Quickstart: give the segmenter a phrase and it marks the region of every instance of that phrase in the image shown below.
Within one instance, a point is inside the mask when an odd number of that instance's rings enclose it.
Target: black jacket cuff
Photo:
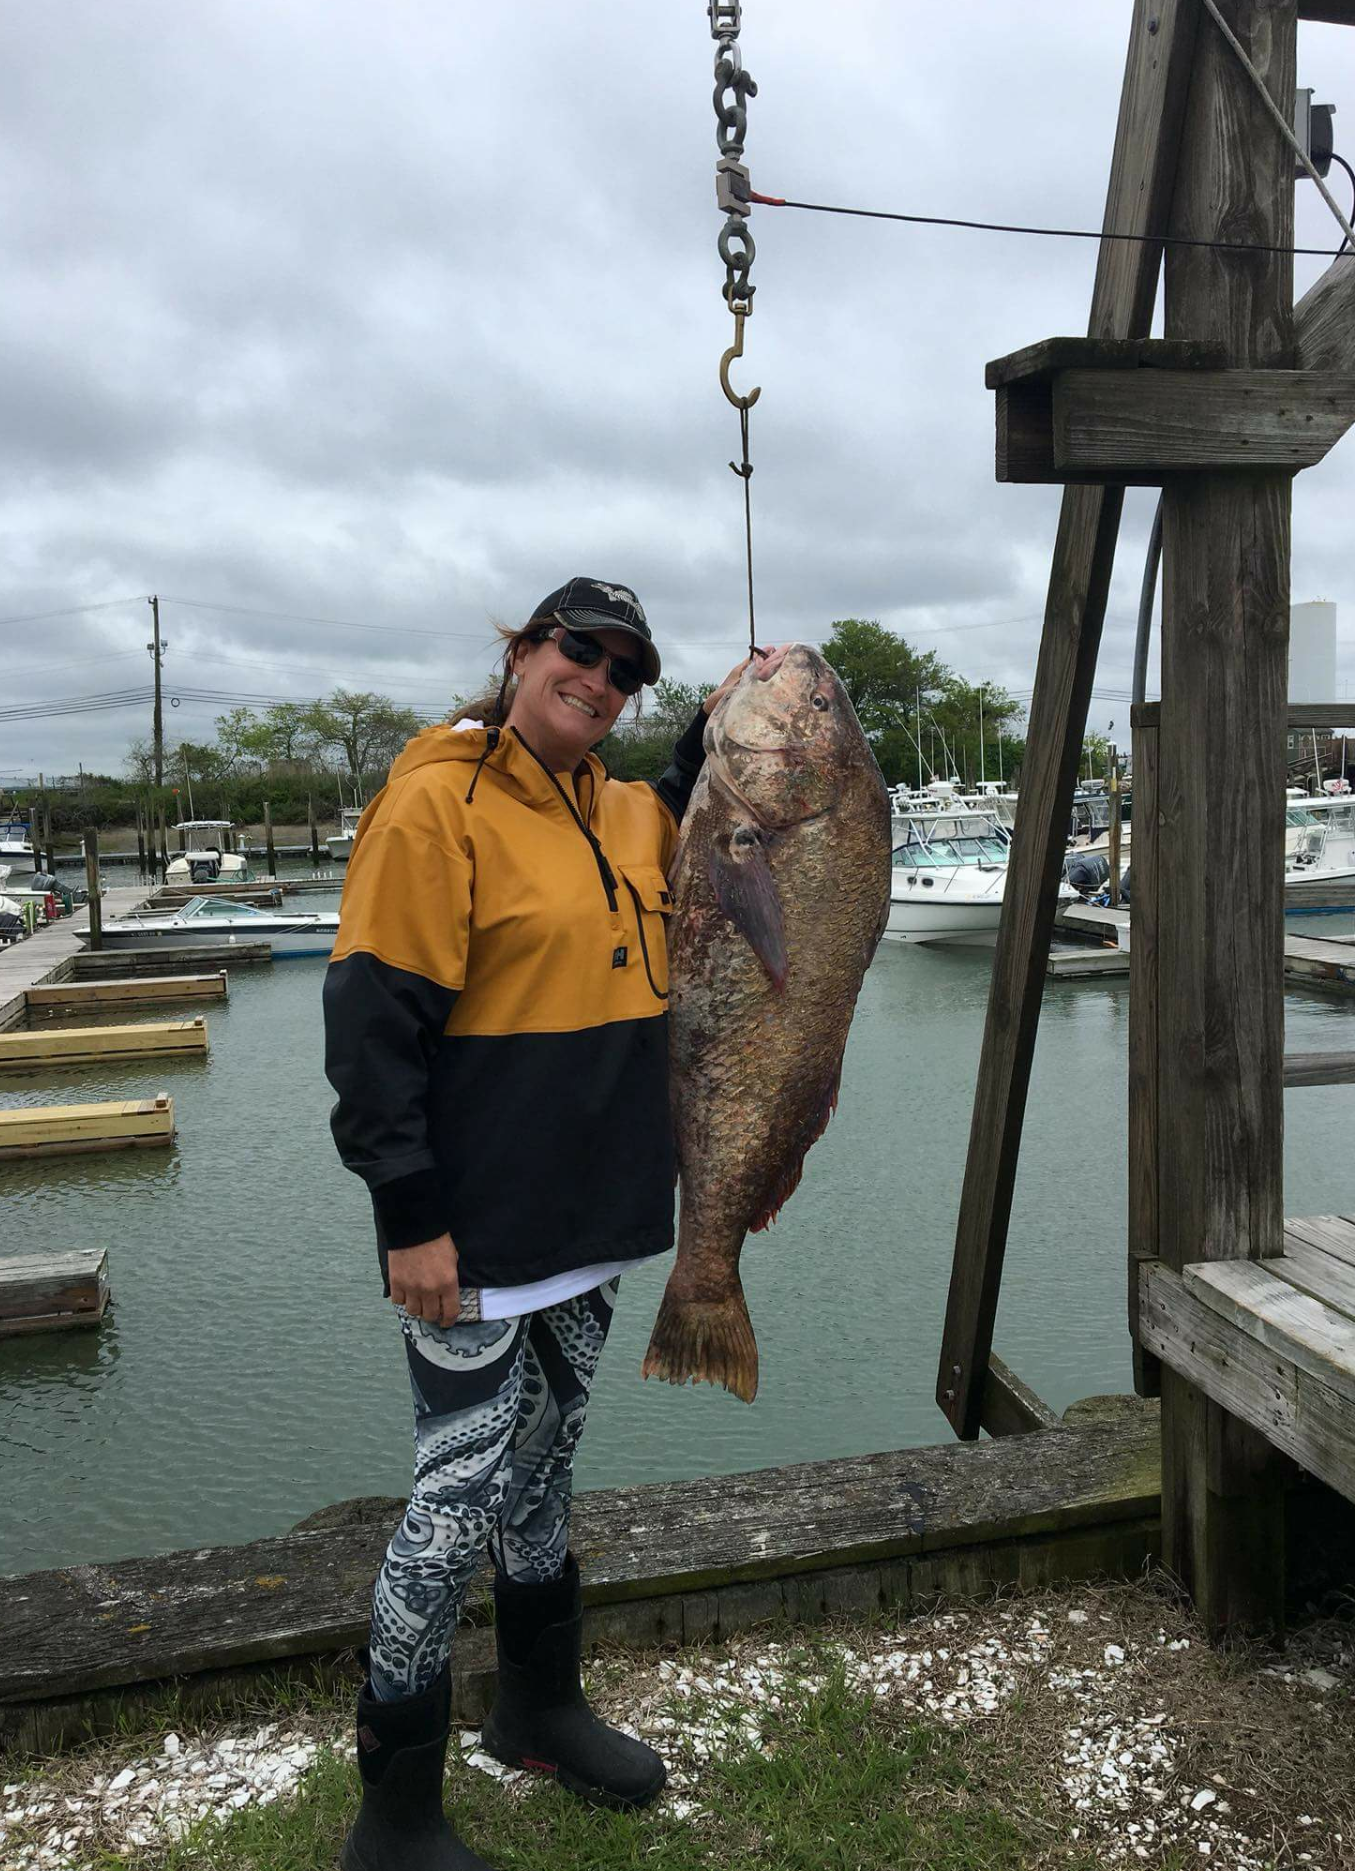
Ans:
[[[416,1246],[448,1232],[445,1202],[436,1171],[428,1168],[379,1185],[370,1191],[385,1246],[391,1250]]]
[[[699,707],[694,718],[674,746],[674,756],[677,761],[693,772],[698,771],[704,762],[704,734],[708,718],[703,707]]]

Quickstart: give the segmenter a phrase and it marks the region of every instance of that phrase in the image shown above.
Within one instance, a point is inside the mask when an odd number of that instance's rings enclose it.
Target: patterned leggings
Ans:
[[[618,1280],[559,1304],[521,1317],[437,1327],[400,1311],[415,1407],[415,1483],[409,1507],[389,1546],[375,1588],[370,1636],[370,1678],[378,1700],[395,1700],[424,1692],[446,1663],[465,1590],[487,1543],[496,1568],[514,1580],[553,1580],[563,1573],[568,1543],[573,1456],[582,1431],[591,1385],[612,1317]]]

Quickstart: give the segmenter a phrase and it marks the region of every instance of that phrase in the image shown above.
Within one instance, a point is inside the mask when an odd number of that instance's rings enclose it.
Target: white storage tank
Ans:
[[[1328,601],[1315,601],[1291,605],[1288,683],[1288,700],[1292,703],[1320,703],[1336,701],[1336,603]]]

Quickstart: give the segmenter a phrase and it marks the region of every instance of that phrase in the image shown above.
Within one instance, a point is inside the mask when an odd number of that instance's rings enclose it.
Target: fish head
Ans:
[[[815,647],[795,642],[780,656],[770,674],[764,676],[754,662],[713,715],[704,740],[713,780],[745,806],[768,828],[788,826],[829,812],[840,794],[846,770],[855,764],[864,741],[852,704],[834,669]]]

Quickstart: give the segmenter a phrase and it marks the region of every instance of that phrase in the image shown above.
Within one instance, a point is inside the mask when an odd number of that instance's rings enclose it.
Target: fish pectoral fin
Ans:
[[[784,986],[788,969],[782,908],[761,832],[754,826],[741,824],[711,844],[709,866],[711,882],[721,910],[743,936],[778,990]]]

